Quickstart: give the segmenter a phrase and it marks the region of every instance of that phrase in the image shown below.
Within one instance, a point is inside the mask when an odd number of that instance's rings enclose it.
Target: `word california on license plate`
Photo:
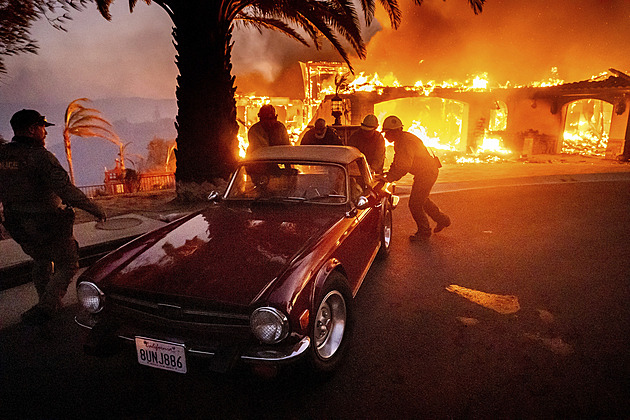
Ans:
[[[186,374],[187,370],[185,348],[182,344],[173,343],[140,337],[135,337],[135,342],[137,353],[137,359],[140,364],[152,367]]]

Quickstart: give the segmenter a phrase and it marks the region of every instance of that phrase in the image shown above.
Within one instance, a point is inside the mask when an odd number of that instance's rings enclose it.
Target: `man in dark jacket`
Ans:
[[[307,131],[303,137],[300,144],[303,145],[339,145],[343,146],[344,144],[334,128],[327,126],[326,121],[322,118],[320,118],[315,121],[314,127]]]
[[[247,150],[248,154],[257,149],[270,146],[285,145],[291,145],[286,127],[281,122],[277,120],[277,114],[274,107],[270,103],[262,106],[258,113],[259,121],[250,127],[248,131],[248,139],[249,145]]]
[[[11,236],[33,260],[32,278],[39,297],[39,303],[22,315],[24,322],[35,324],[46,322],[61,306],[61,301],[78,267],[78,245],[73,235],[74,211],[71,205],[89,212],[103,222],[106,218],[105,212],[71,183],[68,174],[53,154],[45,149],[46,127],[52,125],[35,110],[21,110],[14,114],[10,122],[15,135],[10,143],[0,145],[0,200],[3,206],[5,227]]]
[[[438,165],[423,143],[421,139],[410,133],[403,130],[402,120],[395,116],[388,116],[383,123],[383,129],[386,139],[394,143],[394,159],[387,173],[384,178],[389,182],[394,182],[408,173],[415,175],[409,200],[409,207],[412,215],[417,225],[418,231],[409,238],[413,240],[423,240],[431,236],[432,231],[427,217],[427,213],[437,224],[433,232],[439,232],[451,224],[450,218],[445,214],[441,212],[439,208],[429,197],[432,188],[438,177]]]
[[[369,114],[364,118],[359,130],[357,130],[349,137],[347,145],[359,149],[365,156],[371,170],[378,174],[382,173],[385,159],[385,140],[380,132],[376,130],[378,127],[378,120],[375,115]]]

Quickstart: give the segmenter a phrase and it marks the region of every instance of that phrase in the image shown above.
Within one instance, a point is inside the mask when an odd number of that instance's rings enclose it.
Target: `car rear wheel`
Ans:
[[[393,228],[393,219],[392,210],[390,207],[386,207],[381,227],[380,239],[381,243],[378,255],[381,258],[385,258],[389,254],[392,236]]]
[[[342,359],[348,344],[353,325],[352,318],[352,296],[342,275],[334,272],[329,278],[318,299],[313,313],[314,317],[310,333],[311,337],[310,362],[315,371],[325,373],[334,371]]]

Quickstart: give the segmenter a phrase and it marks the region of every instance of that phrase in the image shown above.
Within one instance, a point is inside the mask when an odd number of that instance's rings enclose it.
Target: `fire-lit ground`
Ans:
[[[626,418],[630,408],[630,358],[627,333],[630,319],[628,280],[630,232],[630,172],[602,178],[625,178],[608,182],[562,182],[550,185],[526,185],[497,188],[461,190],[435,196],[436,203],[451,216],[454,224],[425,243],[410,242],[407,238],[415,226],[407,208],[408,198],[403,197],[395,215],[392,251],[386,260],[375,261],[356,297],[354,341],[345,364],[329,381],[319,381],[298,370],[272,380],[255,378],[246,370],[227,375],[192,372],[186,376],[139,366],[133,352],[103,359],[84,356],[73,318],[75,307],[68,307],[45,330],[16,325],[0,330],[0,383],[12,384],[0,388],[0,418],[156,418],[297,419],[453,419]],[[568,180],[585,178],[575,174],[556,177]],[[563,164],[543,163],[564,172]]]
[[[444,164],[440,171],[437,183],[449,183],[492,179],[515,178],[558,175],[630,172],[630,164],[600,158],[571,155],[535,155],[530,158],[516,159],[493,163],[482,163]]]

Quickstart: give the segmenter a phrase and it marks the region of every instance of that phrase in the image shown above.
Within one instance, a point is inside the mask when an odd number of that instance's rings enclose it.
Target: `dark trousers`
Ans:
[[[416,223],[419,235],[430,235],[432,231],[427,215],[436,222],[444,221],[447,217],[429,197],[432,188],[437,179],[437,174],[434,176],[430,175],[426,176],[415,176],[413,183],[409,200],[409,208],[413,218]]]
[[[39,297],[39,305],[48,310],[57,310],[61,305],[61,300],[65,296],[68,286],[78,269],[78,244],[73,236],[72,229],[73,219],[69,220],[67,215],[52,213],[41,213],[33,214],[18,212],[8,212],[5,208],[5,227],[12,237],[21,247],[23,251],[33,259],[32,279]]]

